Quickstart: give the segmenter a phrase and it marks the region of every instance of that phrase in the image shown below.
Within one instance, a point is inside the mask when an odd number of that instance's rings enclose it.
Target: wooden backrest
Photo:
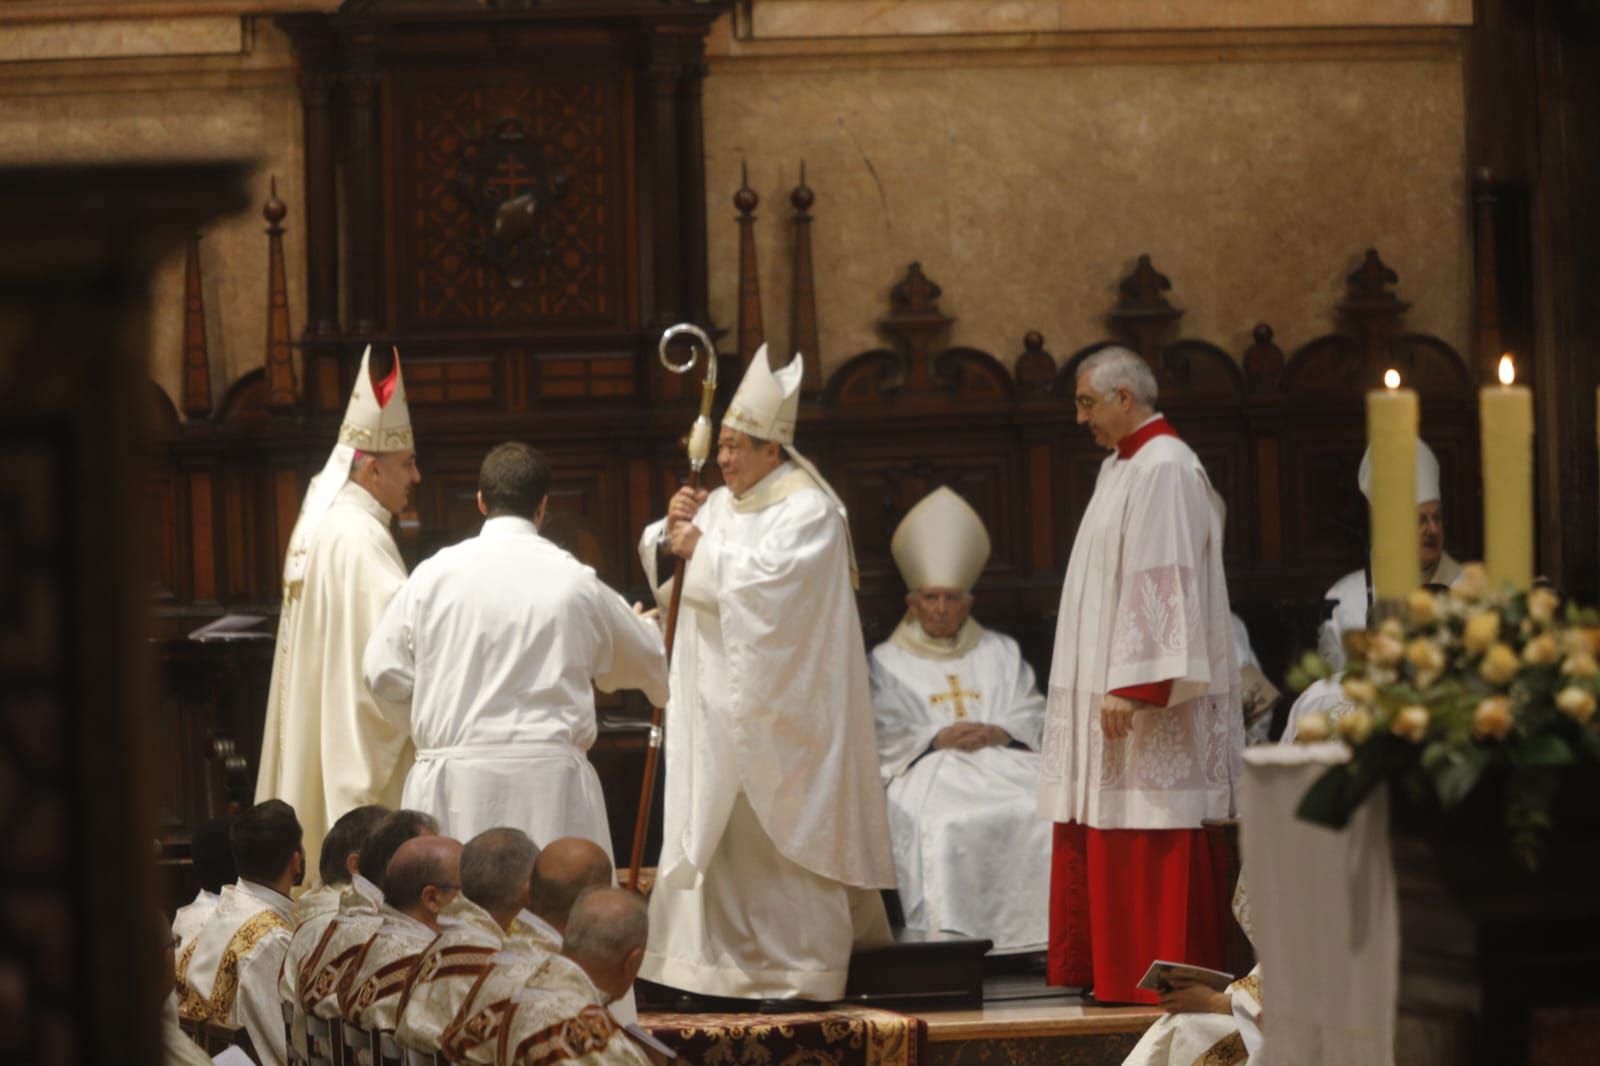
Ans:
[[[296,1009],[292,1003],[280,1000],[285,1036],[286,1058],[290,1066],[307,1066],[308,1059],[301,1041],[296,1040]]]
[[[257,1063],[262,1061],[255,1048],[247,1030],[243,1026],[210,1020],[197,1022],[196,1040],[207,1055],[214,1057],[230,1046],[237,1046],[250,1056],[251,1060]]]
[[[340,1022],[307,1014],[305,1018],[307,1053],[307,1060],[310,1066],[344,1066],[345,1060],[343,1039]]]

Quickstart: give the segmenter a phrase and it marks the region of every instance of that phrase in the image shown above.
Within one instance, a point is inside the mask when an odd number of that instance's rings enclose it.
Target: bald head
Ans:
[[[642,960],[648,933],[648,911],[643,897],[622,889],[605,886],[585,889],[571,907],[564,935],[562,954],[583,968],[598,988],[614,1000],[622,997],[632,985]]]
[[[463,847],[460,842],[448,837],[430,835],[415,837],[401,844],[385,869],[385,903],[436,929],[438,914],[460,889],[460,864]]]
[[[551,842],[539,855],[535,863],[530,891],[530,910],[558,930],[565,930],[569,912],[580,894],[586,889],[610,884],[612,876],[611,862],[602,848],[590,840],[574,837],[564,837]]]
[[[519,911],[528,905],[531,880],[539,849],[525,833],[515,828],[493,828],[479,834],[466,844],[461,856],[461,882],[463,894],[491,914],[502,927],[508,929]]]

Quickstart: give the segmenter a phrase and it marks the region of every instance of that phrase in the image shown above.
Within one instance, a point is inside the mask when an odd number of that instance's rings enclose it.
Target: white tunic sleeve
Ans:
[[[413,624],[415,612],[415,582],[408,581],[388,604],[380,622],[368,640],[363,657],[363,672],[366,683],[378,698],[397,704],[411,704],[415,682],[415,665],[413,635]]]
[[[246,1028],[263,1066],[284,1066],[287,1060],[286,1038],[281,1003],[278,993],[278,980],[291,936],[286,928],[269,936],[241,963],[235,1008],[236,1022]]]
[[[594,684],[603,691],[612,692],[622,689],[639,689],[658,707],[664,706],[667,699],[667,665],[661,632],[654,623],[636,616],[622,597],[593,577],[590,591],[591,615],[596,621],[601,652],[595,665]]]
[[[924,699],[905,685],[882,663],[878,655],[869,656],[870,680],[880,766],[885,782],[904,774],[918,757],[928,750],[942,724],[935,721],[927,713]]]

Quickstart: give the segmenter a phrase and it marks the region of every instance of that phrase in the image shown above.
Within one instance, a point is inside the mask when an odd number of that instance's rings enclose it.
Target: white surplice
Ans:
[[[654,702],[665,700],[667,671],[660,630],[634,614],[622,597],[599,580],[594,571],[539,535],[533,523],[518,517],[488,518],[478,536],[442,550],[420,565],[389,606],[366,648],[365,676],[378,696],[410,707],[410,729],[417,747],[416,760],[405,782],[403,806],[428,812],[439,820],[441,832],[466,840],[491,827],[520,828],[541,847],[562,836],[587,837],[611,853],[611,836],[598,777],[585,754],[597,737],[594,690],[642,689]]]
[[[273,889],[243,879],[223,889],[217,906],[197,937],[179,955],[177,965],[179,1008],[184,1016],[244,1026],[264,1066],[282,1066],[286,1061],[286,1039],[278,992],[278,977],[291,937],[291,901]]]
[[[358,873],[340,895],[338,910],[315,937],[309,924],[300,930],[291,942],[285,966],[294,965],[295,976],[288,986],[295,993],[298,1012],[327,1019],[339,1018],[338,991],[350,962],[381,924],[382,890]],[[285,987],[280,981],[280,996]]]
[[[873,650],[870,664],[880,763],[886,784],[899,894],[908,928],[952,931],[993,940],[995,953],[1041,950],[1047,943],[1052,830],[1035,812],[1044,701],[1014,639],[982,628],[969,619],[952,645],[951,658],[929,658],[912,639],[886,642]],[[946,726],[965,721],[997,725],[1029,750],[997,745],[970,752],[930,749],[935,735]],[[915,626],[918,637],[935,645],[909,617],[896,634]],[[996,871],[1004,871],[1004,890],[996,890]],[[972,646],[962,654],[952,654],[958,642]]]
[[[175,947],[179,952],[197,935],[215,908],[221,897],[201,887],[193,901],[177,909],[172,924],[172,932],[177,941]]]
[[[1188,829],[1235,814],[1243,730],[1229,603],[1222,561],[1223,509],[1195,453],[1176,436],[1155,436],[1126,460],[1114,451],[1102,464],[1092,498],[1077,531],[1063,588],[1047,705],[1038,811],[1053,822],[1074,822],[1096,829]],[[1134,715],[1130,736],[1108,742],[1101,727],[1100,708],[1109,691],[1173,680],[1167,707]]]
[[[299,974],[306,958],[321,940],[324,932],[337,915],[341,896],[350,886],[347,882],[322,884],[302,894],[292,906],[293,932],[279,979],[278,990],[280,999],[294,1008],[293,1039],[298,1050],[305,1051],[304,1011],[300,1006],[298,991]]]
[[[317,870],[322,839],[333,822],[351,809],[368,803],[399,808],[402,788],[412,755],[405,710],[376,698],[362,678],[362,654],[388,602],[406,579],[405,568],[389,529],[391,514],[364,488],[346,482],[320,522],[305,563],[303,582],[286,586],[269,693],[256,794],[257,802],[276,797],[292,805],[301,824],[308,869]]]
[[[527,940],[513,946],[507,934],[487,911],[459,893],[440,916],[444,928],[422,954],[413,978],[401,1001],[395,1033],[402,1046],[438,1052],[444,1035],[457,1020],[473,994],[485,980],[497,954],[515,948],[530,950]],[[529,950],[530,961],[543,955],[536,956]]]
[[[377,930],[350,963],[340,984],[338,996],[340,1016],[347,1023],[369,1030],[391,1030],[395,1028],[401,1000],[422,954],[437,936],[436,931],[412,916],[386,904],[381,909],[382,919]]]
[[[842,993],[853,941],[882,939],[888,930],[876,889],[894,886],[892,851],[877,764],[866,658],[850,576],[850,548],[845,514],[807,473],[787,461],[737,500],[725,487],[713,491],[694,518],[701,537],[686,570],[667,711],[665,833],[651,905],[651,934],[641,976],[675,987],[724,996],[836,998]],[[664,519],[644,530],[640,556],[664,604],[654,567]]]

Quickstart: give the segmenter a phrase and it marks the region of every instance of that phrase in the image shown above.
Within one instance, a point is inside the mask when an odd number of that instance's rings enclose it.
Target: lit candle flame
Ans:
[[[1400,375],[1396,369],[1390,368],[1385,372],[1384,379],[1385,386],[1389,389],[1397,389],[1401,383]]]
[[[1506,353],[1502,356],[1498,366],[1498,376],[1501,384],[1507,386],[1513,384],[1515,380],[1515,372],[1514,363],[1510,354]]]

